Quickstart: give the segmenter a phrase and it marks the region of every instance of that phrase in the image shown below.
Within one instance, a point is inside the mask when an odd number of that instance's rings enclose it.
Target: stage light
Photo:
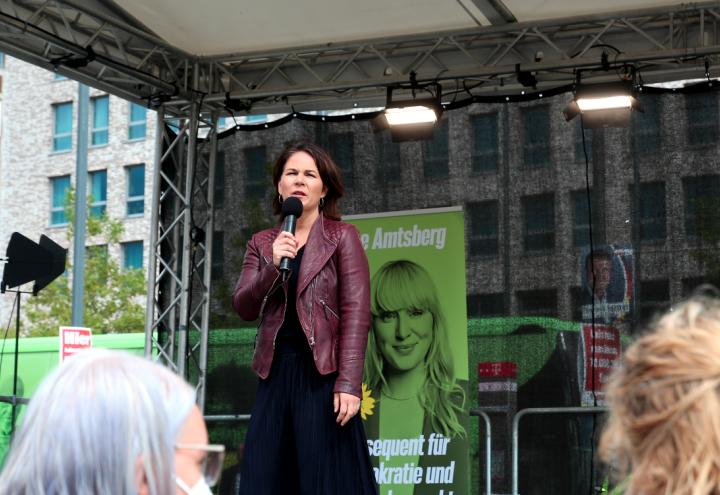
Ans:
[[[438,118],[434,109],[428,106],[420,105],[413,106],[393,108],[388,108],[385,110],[385,114],[387,121],[390,126],[404,125],[422,123],[435,123]],[[410,102],[414,104],[419,102]]]
[[[398,100],[393,98],[393,87],[387,88],[387,101],[384,115],[387,126],[389,126],[393,142],[432,139],[435,126],[442,114],[441,95],[441,87],[438,83],[422,87],[412,87],[412,98]],[[428,91],[434,96],[421,98],[416,97],[415,93],[419,90]],[[434,93],[429,88],[434,88]]]
[[[562,112],[568,122],[582,113],[584,126],[588,128],[611,127],[624,127],[628,125],[631,111],[643,111],[634,94],[631,81],[616,82],[588,85],[578,84],[574,98]]]

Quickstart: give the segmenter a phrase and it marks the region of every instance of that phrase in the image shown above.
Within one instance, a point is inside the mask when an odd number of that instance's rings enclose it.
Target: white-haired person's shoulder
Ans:
[[[21,420],[0,477],[0,493],[15,493],[27,495],[116,494],[132,494],[175,495],[178,486],[192,486],[205,479],[200,469],[202,462],[187,463],[184,458],[194,455],[206,455],[202,449],[207,446],[208,438],[202,415],[195,404],[195,391],[182,379],[167,368],[142,357],[115,350],[93,349],[80,352],[59,366],[42,381]],[[196,446],[195,450],[177,448],[184,444]],[[186,472],[188,466],[198,472]]]

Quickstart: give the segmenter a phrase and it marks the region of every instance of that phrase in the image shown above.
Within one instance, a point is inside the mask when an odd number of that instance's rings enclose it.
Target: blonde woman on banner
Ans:
[[[441,489],[448,495],[452,490],[456,495],[468,493],[466,469],[468,441],[464,423],[464,390],[455,378],[446,323],[434,284],[427,270],[413,261],[395,260],[384,264],[371,279],[371,308],[373,319],[366,356],[365,372],[366,384],[374,401],[373,414],[367,415],[365,425],[378,478],[383,494],[402,495],[439,494]],[[375,446],[386,445],[383,449],[373,449],[373,440],[396,440],[411,439],[405,455],[387,455],[394,444],[380,441]],[[405,468],[406,464],[411,466],[412,475],[388,476],[388,469]]]

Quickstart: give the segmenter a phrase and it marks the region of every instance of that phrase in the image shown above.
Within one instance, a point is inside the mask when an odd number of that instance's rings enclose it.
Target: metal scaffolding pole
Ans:
[[[207,186],[207,210],[205,218],[205,237],[203,271],[203,298],[200,342],[198,366],[199,370],[199,378],[197,384],[197,398],[200,409],[204,411],[206,392],[206,383],[210,320],[210,292],[212,280],[212,268],[214,233],[214,222],[215,200],[214,196],[215,188],[217,153],[217,114],[213,113],[211,117],[211,126],[208,137],[210,146],[207,165],[208,169]]]
[[[212,273],[212,259],[215,167],[217,152],[216,114],[208,117],[199,100],[188,107],[185,114],[178,118],[160,113],[158,117],[155,167],[153,183],[152,231],[148,284],[148,302],[146,328],[146,354],[171,367],[196,386],[198,405],[204,408],[210,314],[210,293]]]

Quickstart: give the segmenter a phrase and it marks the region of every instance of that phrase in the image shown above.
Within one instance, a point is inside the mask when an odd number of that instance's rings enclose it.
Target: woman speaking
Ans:
[[[260,319],[252,368],[260,377],[256,400],[245,442],[245,453],[241,474],[241,494],[365,495],[377,493],[362,423],[357,416],[362,395],[361,384],[370,319],[368,263],[356,229],[341,221],[337,203],[344,191],[339,170],[325,150],[311,143],[292,143],[285,147],[274,165],[272,179],[278,194],[273,201],[274,212],[279,215],[284,201],[295,197],[303,205],[293,234],[278,227],[255,233],[248,243],[241,274],[233,293],[233,306],[244,321]],[[289,271],[280,271],[283,258],[289,259]]]

